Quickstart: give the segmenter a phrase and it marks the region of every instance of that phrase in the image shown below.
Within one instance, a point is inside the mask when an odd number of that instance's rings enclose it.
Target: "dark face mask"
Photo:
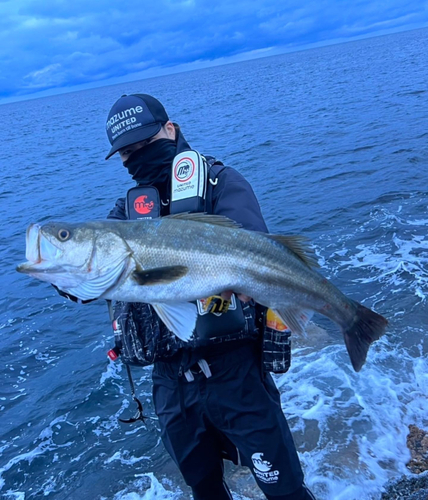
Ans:
[[[159,139],[130,154],[132,155],[122,164],[127,168],[129,173],[137,183],[150,185],[155,184],[161,184],[169,180],[172,162],[176,154],[177,143],[170,139]]]

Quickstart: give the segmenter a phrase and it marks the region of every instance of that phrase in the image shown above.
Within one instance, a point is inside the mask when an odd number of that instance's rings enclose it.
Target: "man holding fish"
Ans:
[[[268,371],[285,372],[289,364],[288,324],[292,332],[301,333],[314,311],[327,316],[341,327],[353,367],[357,372],[363,367],[369,345],[384,333],[387,322],[383,317],[348,298],[312,268],[317,266],[301,238],[269,235],[254,194],[248,182],[236,171],[209,157],[191,149],[177,125],[171,122],[162,104],[147,93],[122,96],[113,106],[107,119],[107,133],[111,147],[106,159],[117,153],[137,185],[118,201],[108,220],[83,224],[51,223],[30,226],[27,232],[27,262],[17,269],[53,284],[70,297],[86,300],[103,298],[114,301],[115,352],[125,363],[141,365],[153,364],[153,397],[165,447],[177,465],[197,500],[220,500],[232,498],[223,476],[223,457],[250,468],[258,485],[268,500],[307,500],[315,498],[303,483],[303,475],[293,440],[281,408],[280,395]]]

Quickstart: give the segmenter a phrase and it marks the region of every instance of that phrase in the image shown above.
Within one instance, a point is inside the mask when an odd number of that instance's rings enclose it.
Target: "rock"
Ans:
[[[385,500],[428,500],[428,432],[421,429],[415,425],[409,425],[409,434],[407,438],[407,446],[411,454],[411,458],[406,467],[414,474],[419,474],[419,476],[409,477],[404,477],[396,481],[389,483],[385,486],[385,492],[380,499]]]
[[[428,433],[414,425],[409,425],[409,434],[407,438],[407,446],[411,453],[411,459],[407,465],[408,469],[416,475],[428,470]]]
[[[386,491],[382,495],[381,500],[428,500],[428,473],[424,473],[417,477],[405,477],[393,483],[388,483],[385,487]]]

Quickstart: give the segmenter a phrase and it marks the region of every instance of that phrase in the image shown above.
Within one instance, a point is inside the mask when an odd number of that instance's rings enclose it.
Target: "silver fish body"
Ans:
[[[358,371],[364,363],[369,345],[384,333],[387,322],[384,318],[347,297],[313,268],[315,262],[305,250],[301,239],[253,232],[239,228],[230,221],[221,217],[198,214],[190,214],[152,220],[130,221],[101,221],[78,224],[48,223],[42,226],[32,224],[27,231],[27,261],[16,269],[53,284],[62,290],[83,300],[99,298],[152,304],[165,323],[181,338],[187,340],[193,331],[196,318],[196,307],[189,302],[230,290],[250,296],[257,302],[274,310],[293,332],[302,332],[309,318],[314,311],[328,317],[341,327],[354,369]]]

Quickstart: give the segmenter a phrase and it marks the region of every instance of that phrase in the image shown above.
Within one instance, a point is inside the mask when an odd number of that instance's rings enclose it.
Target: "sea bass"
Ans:
[[[249,296],[262,305],[271,308],[293,332],[303,333],[306,324],[314,312],[324,315],[340,326],[353,367],[357,372],[364,365],[370,344],[385,333],[387,322],[385,318],[347,297],[325,278],[313,269],[317,264],[301,237],[266,234],[245,230],[224,217],[202,214],[181,214],[157,219],[132,221],[100,221],[81,223],[50,222],[43,225],[33,224],[28,227],[26,241],[26,262],[18,266],[17,270],[53,284],[61,290],[82,300],[102,299],[150,303],[171,331],[185,341],[189,340],[195,328],[197,309],[192,301],[229,291]]]

